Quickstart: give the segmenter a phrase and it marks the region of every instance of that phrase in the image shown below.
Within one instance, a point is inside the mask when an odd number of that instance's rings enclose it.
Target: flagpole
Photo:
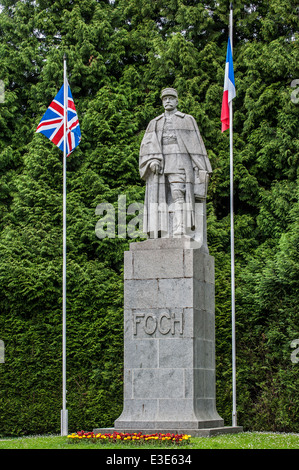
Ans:
[[[62,86],[40,121],[37,127],[36,132],[44,134],[48,138],[63,151],[63,256],[62,279],[62,398],[61,421],[61,435],[68,435],[68,412],[66,408],[66,396],[67,392],[66,387],[66,289],[67,279],[66,254],[67,250],[66,235],[66,195],[67,191],[66,178],[67,174],[66,169],[67,156],[78,146],[81,140],[81,132],[78,118],[76,110],[68,83],[67,77],[66,56],[64,53],[63,64],[64,80]],[[57,133],[59,136],[63,125],[63,144],[60,138],[57,142]],[[53,121],[53,112],[56,118]],[[71,128],[68,127],[71,121]],[[68,141],[67,142],[67,137],[71,137]],[[61,117],[58,120],[57,115]]]
[[[232,402],[232,426],[237,426],[236,396],[236,358],[235,335],[235,271],[234,238],[234,215],[233,192],[233,104],[231,99],[229,104],[230,138],[230,208],[231,230],[231,291],[232,313],[232,395],[233,393]],[[229,34],[232,53],[233,53],[233,5],[231,1],[230,5],[229,26]]]
[[[66,408],[66,138],[67,116],[67,105],[68,89],[66,67],[66,56],[64,53],[64,134],[63,157],[63,295],[62,336],[62,389],[63,389],[61,417],[61,435],[65,437],[68,433],[68,411]]]

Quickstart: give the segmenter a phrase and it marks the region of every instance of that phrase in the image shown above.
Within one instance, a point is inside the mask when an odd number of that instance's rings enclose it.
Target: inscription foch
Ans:
[[[148,335],[153,335],[157,331],[164,335],[170,334],[173,335],[183,335],[183,312],[171,312],[165,309],[156,313],[151,313],[133,312],[133,334],[138,336],[138,333],[144,333]]]

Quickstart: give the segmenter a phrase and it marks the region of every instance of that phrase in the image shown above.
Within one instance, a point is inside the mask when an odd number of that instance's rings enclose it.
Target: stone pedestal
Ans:
[[[216,411],[215,371],[214,258],[200,248],[192,248],[197,244],[186,238],[178,239],[158,239],[130,244],[130,251],[125,252],[124,287],[124,405],[122,414],[115,422],[114,431],[155,433],[160,432],[188,433],[194,436],[211,435],[217,432],[239,432],[242,428],[223,428],[223,420]],[[111,432],[113,429],[101,429],[100,432]]]

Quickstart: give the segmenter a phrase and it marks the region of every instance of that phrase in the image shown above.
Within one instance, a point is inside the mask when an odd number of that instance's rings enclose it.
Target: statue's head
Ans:
[[[166,88],[162,90],[161,95],[162,102],[163,106],[166,111],[170,111],[175,110],[178,104],[178,95],[177,91],[173,88]]]

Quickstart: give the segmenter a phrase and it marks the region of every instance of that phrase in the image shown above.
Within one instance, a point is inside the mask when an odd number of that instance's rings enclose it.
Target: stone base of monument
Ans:
[[[130,244],[130,251],[125,252],[124,263],[124,402],[122,415],[114,422],[114,428],[96,429],[97,432],[105,432],[182,433],[194,436],[209,436],[221,433],[233,433],[242,431],[241,427],[224,427],[224,422],[216,410],[215,366],[215,302],[214,259],[208,252],[207,247],[198,245],[187,237],[173,239],[155,239]]]
[[[138,428],[134,429],[128,428],[119,429],[113,428],[100,428],[92,430],[95,434],[99,433],[103,434],[107,433],[111,434],[115,432],[122,433],[137,433],[141,432],[143,434],[168,434],[166,433],[175,434],[186,434],[192,437],[210,437],[215,436],[221,434],[233,434],[243,432],[243,427],[239,426],[223,426],[221,427],[210,428],[194,429],[189,429],[173,428],[169,429],[165,428],[157,429],[142,429]]]

